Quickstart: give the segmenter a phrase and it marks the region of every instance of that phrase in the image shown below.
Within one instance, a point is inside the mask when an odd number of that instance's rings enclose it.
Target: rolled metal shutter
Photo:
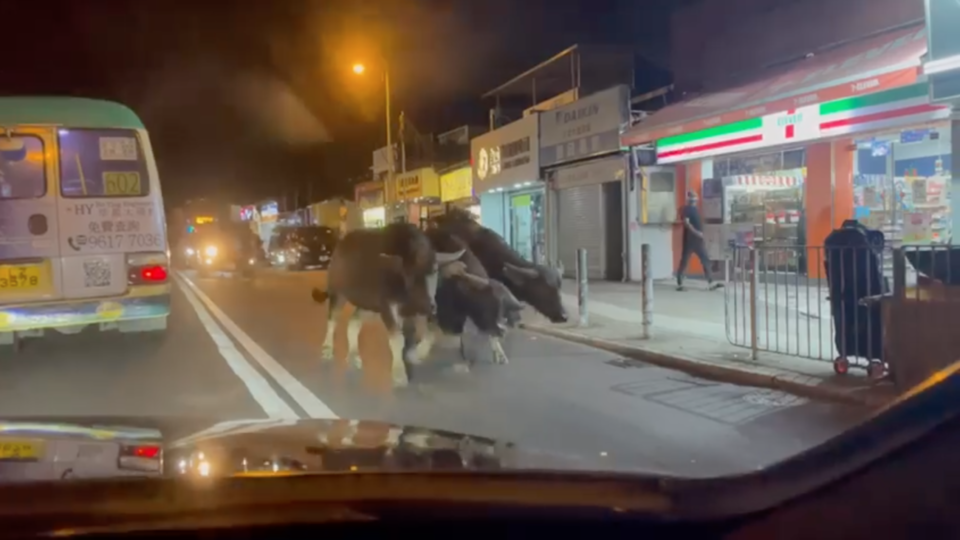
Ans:
[[[576,253],[579,248],[587,248],[587,259],[588,279],[603,279],[605,275],[605,247],[601,189],[602,185],[594,184],[570,187],[558,191],[558,236],[557,241],[559,258],[564,268],[565,277],[574,277],[576,273]]]

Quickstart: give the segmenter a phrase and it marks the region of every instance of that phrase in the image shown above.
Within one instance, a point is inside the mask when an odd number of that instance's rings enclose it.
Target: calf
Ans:
[[[522,306],[503,284],[487,278],[487,274],[481,263],[465,246],[462,240],[441,229],[431,229],[427,233],[435,250],[451,252],[463,250],[463,255],[457,260],[441,267],[441,276],[436,295],[436,324],[444,334],[462,336],[466,321],[470,320],[480,333],[488,337],[494,354],[494,363],[505,364],[509,362],[500,341],[504,332],[501,322],[507,314],[511,320]],[[464,350],[461,336],[461,355]]]
[[[413,224],[391,224],[381,229],[367,229],[349,232],[337,245],[330,261],[326,291],[313,289],[313,300],[328,304],[328,317],[323,353],[326,358],[332,358],[336,308],[347,301],[361,311],[379,316],[389,333],[393,365],[394,383],[401,386],[408,382],[411,371],[410,366],[419,362],[419,351],[414,347],[403,348],[405,337],[408,342],[413,340],[413,319],[418,316],[427,317],[434,313],[438,264],[458,259],[463,255],[463,251],[449,254],[436,253],[426,235]],[[356,354],[356,338],[348,333],[349,354]],[[399,331],[398,319],[403,319],[403,336]]]
[[[569,319],[562,303],[560,292],[562,281],[559,272],[552,268],[526,261],[508,245],[500,235],[478,223],[469,212],[461,209],[451,209],[447,214],[434,218],[437,228],[463,240],[468,248],[477,258],[488,274],[489,278],[503,283],[516,298],[531,306],[554,323],[563,323]]]

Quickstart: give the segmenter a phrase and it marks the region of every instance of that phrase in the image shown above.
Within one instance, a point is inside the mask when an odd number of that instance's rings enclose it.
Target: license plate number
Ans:
[[[34,441],[14,440],[0,440],[0,460],[35,460],[41,457],[43,446],[41,442]]]
[[[0,291],[30,291],[38,289],[44,286],[42,267],[38,265],[0,265]]]

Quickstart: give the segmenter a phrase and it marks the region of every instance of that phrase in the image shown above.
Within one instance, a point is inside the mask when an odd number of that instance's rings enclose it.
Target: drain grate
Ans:
[[[636,361],[623,357],[618,358],[606,361],[605,364],[615,367],[624,368],[632,368],[641,367]]]

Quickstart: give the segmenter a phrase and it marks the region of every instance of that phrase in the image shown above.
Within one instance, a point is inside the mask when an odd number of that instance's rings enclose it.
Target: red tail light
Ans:
[[[159,455],[160,451],[160,446],[137,446],[135,447],[126,447],[131,451],[130,455],[138,457],[149,458],[155,458]]]
[[[166,281],[168,277],[168,273],[165,267],[158,265],[141,267],[141,279],[146,282],[159,282]]]
[[[118,467],[127,470],[134,470],[150,472],[159,472],[161,468],[161,447],[158,445],[121,445],[118,460]]]

